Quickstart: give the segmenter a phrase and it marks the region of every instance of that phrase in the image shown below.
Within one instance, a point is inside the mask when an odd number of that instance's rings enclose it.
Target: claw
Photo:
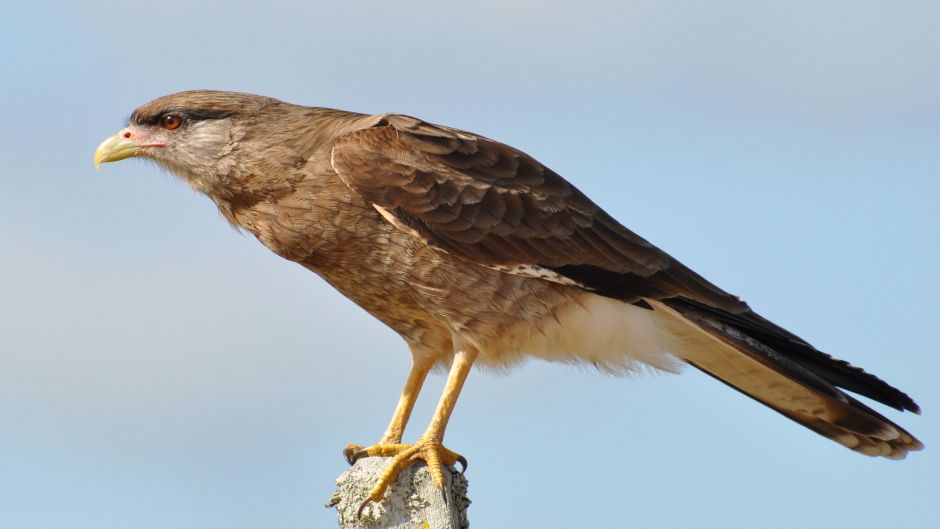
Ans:
[[[348,464],[352,466],[362,457],[363,446],[352,444],[350,444],[345,447],[343,451],[344,457]]]
[[[463,455],[456,454],[456,462],[460,463],[461,467],[460,473],[464,475],[468,466],[468,463],[465,457],[461,456]]]

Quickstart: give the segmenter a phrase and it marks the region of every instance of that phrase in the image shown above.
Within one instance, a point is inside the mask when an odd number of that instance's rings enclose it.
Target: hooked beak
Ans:
[[[96,169],[103,163],[113,162],[136,156],[141,149],[140,145],[130,139],[130,133],[125,130],[117,133],[107,138],[99,145],[94,154],[94,161]]]

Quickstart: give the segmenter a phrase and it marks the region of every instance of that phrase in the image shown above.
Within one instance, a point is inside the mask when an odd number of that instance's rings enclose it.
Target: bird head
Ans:
[[[220,181],[220,175],[230,175],[241,142],[250,136],[249,131],[256,130],[262,115],[267,120],[277,117],[277,108],[288,105],[274,99],[253,95],[229,92],[200,90],[177,93],[159,98],[143,105],[133,111],[125,128],[103,141],[94,154],[95,165],[136,157],[149,159],[186,179],[195,189],[211,194],[213,185]]]

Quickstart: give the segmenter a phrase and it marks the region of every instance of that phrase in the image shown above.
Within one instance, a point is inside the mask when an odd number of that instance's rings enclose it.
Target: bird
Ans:
[[[759,315],[737,296],[729,294],[618,222],[567,180],[526,153],[487,137],[396,113],[374,115],[297,105],[258,95],[198,89],[160,97],[133,110],[124,129],[103,141],[94,154],[95,165],[134,157],[152,160],[210,198],[231,226],[251,234],[275,254],[309,269],[402,337],[411,353],[411,368],[386,431],[373,446],[349,445],[343,451],[349,464],[369,455],[392,458],[361,505],[380,501],[400,472],[416,461],[426,462],[436,487],[444,487],[443,466],[467,465],[465,457],[443,446],[444,432],[472,366],[506,371],[530,358],[591,366],[617,376],[645,369],[673,372],[690,365],[815,432],[864,455],[901,459],[924,445],[911,434],[850,394],[858,394],[898,410],[921,413],[910,396],[860,368],[821,352],[801,338]],[[403,443],[403,434],[424,381],[433,368],[448,372],[444,390],[427,428],[413,443]]]

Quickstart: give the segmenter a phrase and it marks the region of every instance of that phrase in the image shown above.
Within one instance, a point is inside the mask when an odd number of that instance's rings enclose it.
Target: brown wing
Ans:
[[[507,267],[539,267],[557,273],[597,293],[643,306],[645,299],[657,299],[688,318],[706,318],[734,328],[779,353],[789,363],[814,374],[813,382],[849,389],[898,409],[919,410],[909,396],[858,368],[820,352],[800,338],[756,314],[745,303],[718,288],[647,241],[625,228],[559,175],[517,149],[474,134],[429,124],[412,117],[391,114],[376,118],[369,127],[338,137],[332,149],[332,166],[345,183],[370,202],[382,208],[434,244],[457,256],[485,265]],[[793,371],[782,362],[777,369]]]
[[[533,265],[550,269],[612,297],[635,303],[644,297],[667,298],[680,295],[734,313],[746,311],[746,305],[710,283],[617,222],[562,177],[519,150],[486,138],[453,129],[431,125],[407,116],[387,115],[375,126],[340,137],[332,149],[332,164],[342,179],[367,200],[386,209],[434,243],[459,256],[482,264],[508,267]]]

